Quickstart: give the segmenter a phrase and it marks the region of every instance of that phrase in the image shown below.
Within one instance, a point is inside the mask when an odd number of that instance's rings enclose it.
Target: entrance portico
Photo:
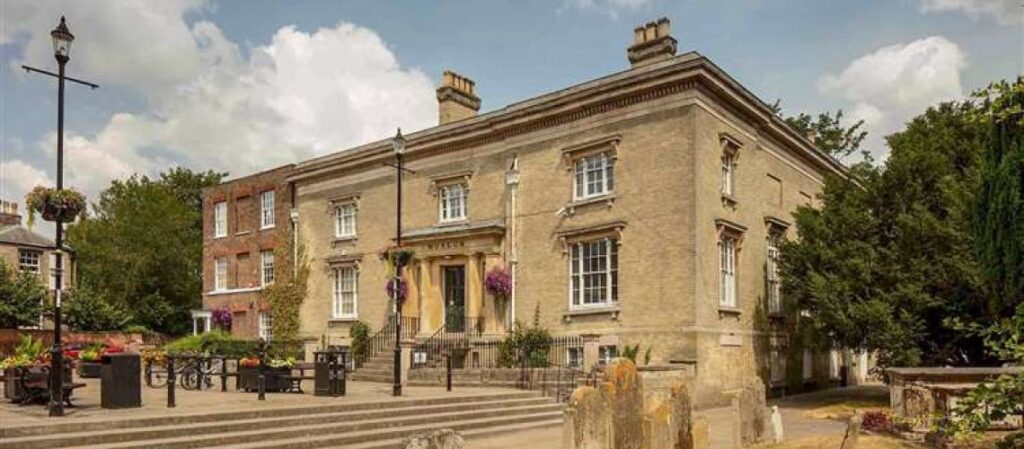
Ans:
[[[448,332],[472,332],[480,334],[503,334],[509,327],[506,307],[496,307],[495,300],[484,291],[484,275],[492,268],[503,265],[502,244],[505,232],[502,219],[435,226],[410,231],[403,234],[403,245],[414,251],[414,261],[404,269],[409,285],[409,294],[403,305],[403,315],[419,317],[420,327],[418,334],[422,337],[428,337],[444,326]]]

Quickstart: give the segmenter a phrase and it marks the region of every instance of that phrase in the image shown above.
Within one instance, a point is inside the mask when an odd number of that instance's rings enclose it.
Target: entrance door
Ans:
[[[458,266],[447,266],[443,267],[443,282],[445,306],[445,327],[448,332],[465,332],[465,266],[460,265]]]

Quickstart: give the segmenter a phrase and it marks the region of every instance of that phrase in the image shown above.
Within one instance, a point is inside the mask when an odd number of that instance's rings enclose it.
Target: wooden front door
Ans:
[[[456,266],[443,266],[443,284],[445,307],[445,327],[448,332],[465,332],[465,300],[466,296],[465,273],[465,265],[458,265]]]

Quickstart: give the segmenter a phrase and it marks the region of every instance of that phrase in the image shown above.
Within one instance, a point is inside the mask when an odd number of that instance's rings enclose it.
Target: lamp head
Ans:
[[[69,59],[71,44],[74,39],[66,24],[65,18],[62,15],[59,25],[50,33],[52,38],[55,56],[58,61],[65,64]]]

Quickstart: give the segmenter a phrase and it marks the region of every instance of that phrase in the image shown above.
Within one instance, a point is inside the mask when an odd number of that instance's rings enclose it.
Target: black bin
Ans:
[[[345,351],[342,350],[314,351],[314,394],[317,396],[341,396],[345,395]]]
[[[110,409],[123,408],[133,408],[141,406],[141,360],[139,354],[121,353],[104,355],[102,359],[101,376],[101,407]]]

